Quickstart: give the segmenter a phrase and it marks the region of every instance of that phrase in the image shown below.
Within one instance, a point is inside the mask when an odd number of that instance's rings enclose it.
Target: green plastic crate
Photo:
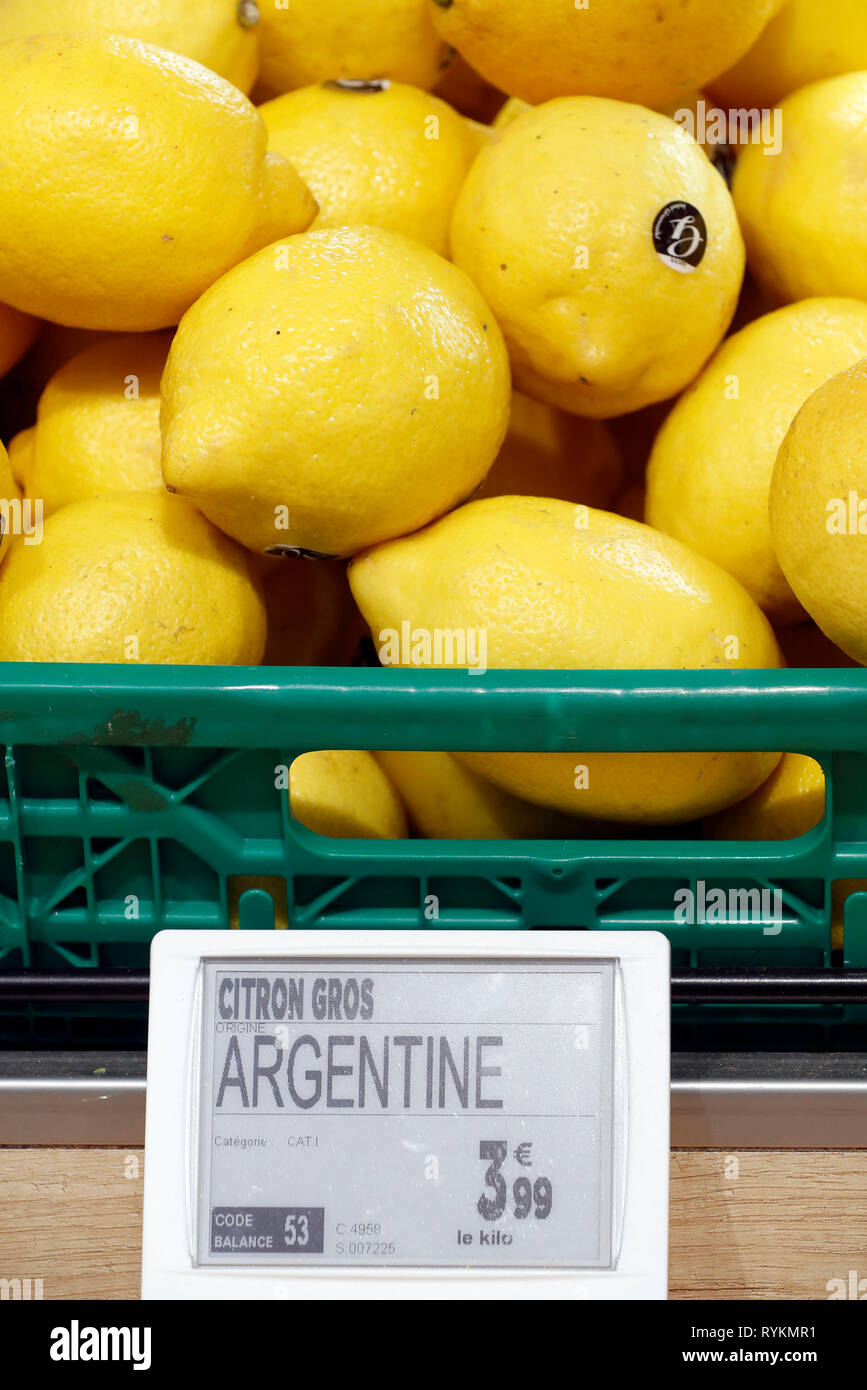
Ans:
[[[85,667],[0,665],[0,705],[5,753],[0,782],[0,969],[70,969],[146,965],[148,941],[160,928],[366,927],[659,929],[670,937],[675,968],[775,966],[820,969],[831,965],[830,897],[833,880],[867,877],[867,673],[860,671],[712,672],[423,672],[352,669]],[[813,755],[826,769],[827,799],[824,822],[798,841],[712,844],[688,833],[643,835],[609,841],[464,842],[324,840],[295,822],[274,774],[301,752],[320,748],[466,749],[560,751],[785,750]],[[806,1045],[823,1045],[830,1026],[845,1045],[864,1044],[865,1012],[853,1006],[796,1006],[749,1010],[713,1005],[679,1012],[681,1034],[721,1037],[771,1024]],[[683,925],[674,920],[674,892],[700,878],[712,885],[780,889],[785,907],[783,932],[768,936],[761,922]],[[123,1033],[129,1014],[100,1007],[76,1021],[68,1009],[3,1009],[0,1041],[75,1036],[104,1011],[107,1037]],[[867,893],[847,900],[845,964],[867,968]]]

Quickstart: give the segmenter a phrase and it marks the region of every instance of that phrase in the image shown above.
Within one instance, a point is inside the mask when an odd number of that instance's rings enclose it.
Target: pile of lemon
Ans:
[[[436,665],[439,637],[483,640],[486,669],[757,668],[867,664],[867,5],[855,0],[413,0],[5,0],[0,9],[0,421],[13,421],[1,459],[0,661],[348,665],[367,629],[384,664]],[[610,833],[611,823],[676,825],[711,816],[712,834],[797,834],[821,815],[821,772],[806,760],[770,754],[636,754],[631,755],[330,753],[300,759],[292,773],[296,813],[323,833],[505,837]]]

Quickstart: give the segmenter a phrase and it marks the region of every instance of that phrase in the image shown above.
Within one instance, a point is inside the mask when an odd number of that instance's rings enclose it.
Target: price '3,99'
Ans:
[[[499,1220],[506,1213],[509,1199],[509,1190],[502,1168],[509,1155],[509,1148],[506,1140],[479,1141],[479,1160],[489,1163],[484,1175],[485,1189],[477,1201],[477,1210],[484,1220],[492,1222]],[[553,1202],[553,1187],[549,1178],[542,1176],[536,1177],[531,1184],[529,1176],[521,1175],[512,1181],[511,1192],[514,1217],[520,1221],[529,1217],[544,1221],[551,1213]],[[515,1151],[514,1158],[523,1167],[531,1166],[531,1144],[523,1143]]]

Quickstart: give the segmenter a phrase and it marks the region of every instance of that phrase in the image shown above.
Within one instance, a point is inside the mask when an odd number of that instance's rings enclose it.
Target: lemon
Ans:
[[[491,124],[494,130],[503,129],[510,125],[520,116],[533,109],[533,104],[516,97],[509,97],[492,120]]]
[[[448,54],[431,21],[428,0],[293,0],[279,7],[271,0],[260,5],[261,23],[258,29],[261,55],[260,90],[269,97],[320,81],[342,78],[349,79],[389,78],[424,88],[434,86]]]
[[[774,466],[770,494],[770,518],[777,557],[785,575],[806,610],[830,640],[861,665],[867,664],[867,546],[867,464],[865,460],[865,436],[867,417],[867,361],[860,361],[824,384],[810,396],[794,420],[782,444]]]
[[[160,427],[160,381],[171,339],[164,334],[111,336],[75,356],[51,378],[40,399],[30,462],[26,465],[29,494],[42,499],[46,514],[74,501],[111,492],[162,490]]]
[[[0,443],[0,561],[2,561],[7,552],[12,533],[15,516],[11,503],[20,501],[20,493],[11,466],[9,456],[4,446]]]
[[[6,132],[0,176],[0,297],[17,308],[72,327],[134,331],[169,327],[221,273],[267,242],[310,225],[316,210],[312,196],[286,161],[267,153],[267,132],[253,105],[233,86],[195,62],[131,39],[74,35],[11,40],[0,46],[0,116]]]
[[[31,467],[35,442],[36,428],[32,426],[16,434],[10,441],[8,449],[8,458],[13,479],[18,486],[26,490]]]
[[[487,779],[473,772],[453,755],[445,752],[410,752],[388,750],[374,754],[400,795],[415,833],[423,838],[462,840],[584,839],[618,838],[622,827],[603,821],[580,819],[512,796]]]
[[[792,622],[805,616],[775,556],[768,514],[768,494],[777,451],[797,411],[817,386],[867,353],[867,305],[854,300],[815,300],[794,304],[755,321],[727,340],[697,381],[673,408],[657,436],[649,465],[646,519],[648,523],[688,544],[731,572],[776,622]]]
[[[575,416],[514,392],[508,433],[493,467],[476,494],[476,498],[516,494],[559,498],[596,507],[605,507],[612,503],[622,484],[623,470],[619,450],[611,429],[605,422]]]
[[[265,612],[258,583],[252,576],[247,555],[207,522],[188,502],[163,494],[132,493],[93,498],[66,506],[45,521],[41,545],[16,544],[5,561],[0,588],[0,661],[106,662],[177,664],[258,664],[265,645]]]
[[[299,549],[327,556],[345,556],[378,541],[416,529],[469,496],[489,470],[507,430],[510,394],[507,355],[496,321],[475,288],[459,270],[419,243],[376,228],[345,228],[310,232],[269,247],[217,282],[185,316],[172,346],[163,383],[163,469],[166,485],[193,500],[215,523],[251,549],[261,552]]]
[[[638,523],[559,500],[504,496],[472,502],[416,534],[381,545],[355,558],[350,567],[350,585],[385,665],[433,664],[438,633],[443,663],[458,651],[454,634],[463,634],[465,654],[481,655],[488,669],[727,668],[776,667],[780,657],[770,626],[741,586],[726,573],[677,542]],[[773,770],[778,754],[544,754],[531,753],[459,753],[460,761],[512,794],[574,814],[621,820],[672,823],[717,810],[752,791]]]
[[[326,836],[373,839],[405,839],[408,833],[404,811],[398,795],[370,752],[358,750],[329,751],[308,752],[293,760],[289,773],[291,809],[296,819],[313,832]]]
[[[479,145],[466,121],[443,102],[416,88],[386,81],[361,83],[331,82],[292,91],[259,108],[268,131],[269,148],[289,160],[313,193],[319,207],[315,229],[360,224],[379,226],[419,240],[445,254],[452,207]]]
[[[659,107],[699,87],[729,67],[748,50],[782,0],[728,0],[709,14],[707,0],[583,0],[579,5],[570,0],[431,0],[431,10],[440,35],[489,81],[510,94],[534,103],[572,94],[590,94]]]
[[[264,591],[268,622],[268,635],[263,665],[346,665],[364,631],[350,594],[344,565],[334,562],[312,562],[306,559],[286,557],[264,560]]]
[[[475,280],[499,321],[508,345],[518,389],[562,408],[593,417],[614,417],[675,394],[691,381],[720,341],[735,309],[744,266],[743,248],[731,199],[724,182],[689,135],[668,118],[639,107],[592,97],[573,97],[550,102],[523,114],[499,132],[473,163],[457,201],[452,226],[453,259]]]
[[[803,755],[786,753],[767,781],[750,796],[731,808],[707,819],[704,828],[705,838],[727,841],[780,841],[792,839],[805,834],[821,822],[825,812],[825,779],[821,766],[814,760]],[[845,901],[850,893],[867,890],[867,880],[835,880],[832,885],[832,947],[838,949],[843,947]]]
[[[562,815],[514,797],[472,772],[447,752],[380,751],[374,755],[400,794],[415,831],[424,838],[466,840],[499,840],[561,837],[567,832],[575,834],[575,825]]]
[[[850,296],[867,300],[867,228],[863,214],[863,172],[867,159],[867,71],[816,82],[787,98],[780,107],[783,136],[781,154],[768,156],[759,144],[744,147],[734,172],[733,193],[745,240],[750,267],[760,284],[780,302],[816,296]]]
[[[795,838],[806,833],[823,819],[825,807],[825,781],[821,766],[814,759],[797,754],[786,753],[769,778],[748,798],[706,820],[704,830],[707,838],[726,840],[764,840],[781,841]]]
[[[22,0],[4,0],[0,8],[0,41],[49,33],[83,33],[131,37],[191,58],[218,73],[246,93],[253,85],[258,67],[258,51],[255,29],[258,22],[258,9],[253,0],[153,0],[130,5],[129,0]]]
[[[771,108],[795,91],[818,80],[867,68],[867,9],[862,0],[787,0],[783,7],[740,61],[711,84],[711,93],[715,100],[730,108],[747,107]]]
[[[464,118],[465,132],[469,141],[473,157],[493,140],[494,132],[492,127],[469,118]]]
[[[707,105],[705,93],[700,92],[680,94],[676,100],[665,104],[660,113],[685,125],[690,132],[698,132],[704,129],[698,119],[697,105],[703,100]],[[502,129],[511,124],[520,116],[532,108],[532,104],[511,96],[500,109],[492,122],[493,129]],[[688,113],[692,118],[688,124],[684,118]]]
[[[35,340],[39,327],[38,320],[5,304],[0,304],[0,377],[6,374],[24,355]]]

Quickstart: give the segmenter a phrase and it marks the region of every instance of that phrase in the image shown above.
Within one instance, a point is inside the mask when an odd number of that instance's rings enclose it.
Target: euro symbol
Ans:
[[[531,1166],[532,1161],[531,1156],[532,1143],[525,1142],[518,1145],[514,1153],[514,1157],[521,1166]]]

